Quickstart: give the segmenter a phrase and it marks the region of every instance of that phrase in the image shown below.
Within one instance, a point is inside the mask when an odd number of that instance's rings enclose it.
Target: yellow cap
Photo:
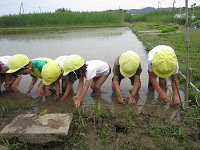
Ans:
[[[176,68],[177,64],[178,63],[177,58],[174,51],[173,51],[169,49],[160,47],[162,48],[162,49],[154,54],[152,62],[152,67],[155,74],[159,77],[163,78],[171,76],[174,72]]]
[[[8,73],[13,73],[17,71],[27,65],[29,62],[30,61],[28,57],[22,54],[18,54],[14,55],[8,60],[7,65],[9,69],[7,72]]]
[[[63,64],[63,67],[64,71],[63,76],[65,76],[70,72],[74,71],[78,69],[84,65],[84,60],[81,56],[77,55],[71,55],[69,56],[65,59],[65,60]]]
[[[59,64],[55,62],[51,62],[47,63],[47,64],[43,66],[41,74],[42,78],[42,81],[44,85],[48,85],[54,82],[60,77],[61,73],[61,68]]]
[[[136,72],[139,66],[140,62],[140,58],[138,54],[132,51],[128,51],[126,52],[121,54],[120,59],[119,57],[120,72],[124,77],[129,78],[133,76]]]

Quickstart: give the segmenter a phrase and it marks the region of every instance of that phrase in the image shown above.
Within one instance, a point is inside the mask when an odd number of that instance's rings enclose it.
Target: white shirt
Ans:
[[[0,59],[0,64],[2,68],[2,71],[0,73],[6,73],[8,70],[7,64],[8,60],[12,57],[10,56],[1,56]]]
[[[100,60],[89,60],[91,61],[86,61],[87,68],[86,69],[86,80],[89,80],[95,77],[98,77],[102,75],[108,75],[110,71],[110,68],[108,64],[107,63],[107,62]]]
[[[174,50],[169,46],[163,45],[159,45],[155,47],[148,53],[147,59],[148,67],[148,71],[153,72],[152,63],[153,57],[155,53],[161,50],[161,47],[165,47],[170,50],[174,52]],[[175,74],[177,74],[179,69],[178,62],[174,73]]]
[[[56,58],[55,60],[60,66],[62,71],[64,71],[63,65],[64,61],[68,56],[66,54],[65,56],[61,56]]]

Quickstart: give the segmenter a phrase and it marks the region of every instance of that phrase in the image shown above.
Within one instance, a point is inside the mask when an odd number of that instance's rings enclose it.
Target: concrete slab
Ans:
[[[46,144],[52,142],[61,142],[65,140],[71,136],[69,131],[72,125],[71,124],[73,116],[73,114],[46,114],[42,116],[34,114],[23,114],[18,116],[17,116],[9,125],[5,126],[1,133],[5,138],[9,139],[14,138],[23,139],[27,140],[28,143],[39,144]]]

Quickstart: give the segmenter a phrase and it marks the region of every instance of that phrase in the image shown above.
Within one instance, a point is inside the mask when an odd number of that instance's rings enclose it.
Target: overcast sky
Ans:
[[[19,14],[21,7],[21,13],[29,13],[38,12],[36,13],[43,12],[54,12],[56,9],[61,8],[69,9],[73,11],[99,11],[113,9],[139,9],[147,7],[152,7],[156,8],[161,7],[172,7],[173,5],[174,0],[0,0],[0,16],[4,15],[15,14]],[[185,5],[185,0],[175,0],[175,7],[184,7]],[[198,7],[200,4],[200,0],[188,0],[188,4],[189,6],[195,3]]]

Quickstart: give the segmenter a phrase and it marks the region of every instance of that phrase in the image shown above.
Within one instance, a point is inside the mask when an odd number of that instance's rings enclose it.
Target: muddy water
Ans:
[[[77,54],[82,56],[85,60],[100,59],[106,61],[112,68],[116,57],[122,53],[128,50],[132,50],[136,52],[140,55],[141,59],[141,65],[143,70],[141,76],[141,81],[142,85],[137,98],[137,104],[133,107],[135,107],[137,112],[142,113],[140,112],[160,113],[166,116],[166,113],[169,119],[173,117],[178,111],[178,107],[172,107],[168,104],[165,104],[160,100],[158,98],[157,92],[149,93],[147,87],[148,80],[147,67],[147,55],[144,47],[142,44],[132,32],[129,28],[114,28],[92,29],[84,29],[61,31],[55,31],[45,32],[30,34],[12,35],[0,36],[0,45],[1,55],[13,55],[19,53],[25,54],[31,59],[39,57],[49,57],[54,59],[60,56],[65,55]],[[111,87],[111,79],[114,73],[112,73],[102,87],[102,92],[101,96],[97,96],[91,92],[90,88],[82,103],[88,105],[98,103],[99,99],[102,105],[109,105],[116,111],[125,108],[125,106],[118,104],[116,96],[113,93]],[[123,79],[121,85],[121,90],[126,101],[129,96],[129,90],[131,89],[131,85],[128,79]],[[50,109],[54,107],[58,107],[62,103],[59,101],[55,103],[52,99],[54,97],[50,97],[42,104],[42,108],[48,107]],[[20,89],[23,94],[28,87],[31,79],[29,75],[24,76],[20,84]],[[31,97],[35,98],[37,97],[36,86],[31,93]],[[77,83],[76,81],[74,88],[74,92],[76,92]],[[68,97],[67,100],[71,100],[72,95],[69,99]],[[71,105],[68,107],[72,107]]]

